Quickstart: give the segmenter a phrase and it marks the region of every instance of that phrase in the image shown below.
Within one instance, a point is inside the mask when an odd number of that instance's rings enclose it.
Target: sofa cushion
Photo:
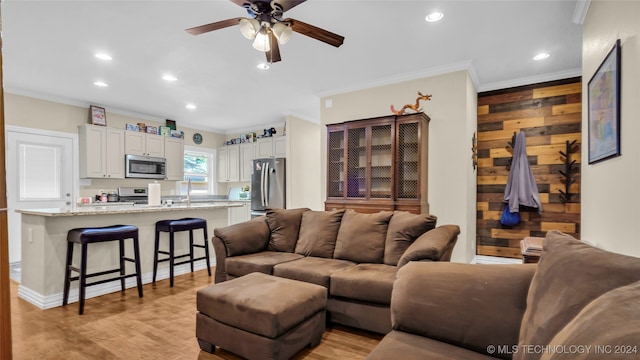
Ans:
[[[239,277],[254,272],[258,272],[268,274],[272,274],[273,268],[275,265],[286,262],[296,260],[303,257],[301,255],[297,254],[282,252],[265,251],[261,252],[227,258],[225,262],[227,274],[233,277]]]
[[[386,360],[391,359],[414,360],[434,359],[435,360],[461,359],[470,360],[486,360],[495,358],[472,351],[467,349],[428,338],[399,331],[392,331],[384,337],[381,341],[366,358],[368,360]]]
[[[295,247],[295,253],[307,256],[311,256],[327,258],[332,258],[336,242],[336,239],[344,212],[344,210],[337,210],[333,211],[308,211],[303,214],[297,243]]]
[[[338,233],[335,250],[333,257],[337,259],[349,260],[359,263],[382,263],[384,252],[385,241],[390,218],[394,212],[387,211],[371,214],[366,214],[358,213],[353,210],[347,210],[344,215]]]
[[[546,353],[541,358],[545,360],[576,359],[591,359],[599,356],[608,359],[627,359],[640,357],[640,312],[638,308],[640,296],[640,281],[636,283],[618,288],[606,293],[590,303],[566,326],[551,340],[550,345],[569,349],[573,348],[586,350],[584,352]]]
[[[234,256],[253,253],[261,251],[266,248],[269,237],[269,228],[264,217],[258,217],[245,222],[229,226],[214,229],[214,235],[222,240],[225,245],[227,256]]]
[[[348,268],[344,270],[336,272],[331,275],[330,286],[330,292],[331,296],[341,297],[369,302],[373,302],[386,305],[390,304],[392,290],[397,271],[397,267],[383,264],[358,264],[357,266]]]
[[[397,265],[399,260],[404,252],[411,244],[414,240],[424,233],[435,228],[437,220],[435,216],[428,214],[414,214],[404,211],[395,211],[389,222],[384,249],[384,254],[383,263],[390,265]]]
[[[457,238],[460,233],[460,228],[456,225],[447,224],[428,231],[417,238],[407,249],[402,255],[398,262],[397,266],[402,267],[411,261],[423,261],[427,260],[434,261],[449,261],[454,247],[457,241]]]
[[[272,251],[293,252],[295,248],[303,212],[309,211],[309,208],[287,209],[276,209],[268,208],[266,211],[266,215],[267,223],[271,232],[271,236],[268,245],[268,250]]]
[[[566,234],[556,231],[549,231],[543,243],[543,248],[536,273],[532,280],[527,300],[527,306],[521,326],[519,341],[519,345],[547,345],[556,334],[561,330],[589,303],[603,294],[613,289],[633,283],[640,280],[640,259],[632,257],[608,252],[588,245]],[[513,357],[517,359],[540,359],[541,353],[519,352]]]
[[[279,264],[273,267],[273,275],[286,278],[308,282],[323,286],[329,289],[330,283],[330,276],[337,271],[357,265],[353,262],[342,260],[321,258],[317,257],[305,257],[298,260]]]

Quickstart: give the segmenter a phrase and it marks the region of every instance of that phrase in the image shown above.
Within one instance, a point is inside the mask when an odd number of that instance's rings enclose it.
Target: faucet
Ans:
[[[190,207],[191,205],[191,196],[190,198],[192,188],[191,179],[189,176],[187,183],[187,195],[186,197],[187,207]]]

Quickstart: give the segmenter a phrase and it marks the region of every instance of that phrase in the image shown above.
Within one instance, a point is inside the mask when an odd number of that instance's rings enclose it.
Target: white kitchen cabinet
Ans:
[[[131,131],[125,131],[125,153],[129,154],[160,157],[165,157],[165,151],[164,147],[165,143],[164,136]]]
[[[108,178],[123,179],[125,174],[125,167],[124,163],[125,151],[125,147],[124,130],[92,125],[81,125],[79,128],[79,158],[80,164],[79,169],[81,178]]]
[[[259,138],[255,143],[255,159],[263,158],[280,157],[286,157],[286,136],[273,136],[275,137]]]
[[[251,206],[250,202],[244,202],[242,207],[228,207],[228,225],[232,225],[250,220],[251,218]]]
[[[276,158],[285,158],[286,156],[286,137],[284,136],[273,137],[273,156]]]
[[[254,159],[254,143],[243,143],[239,145],[239,156],[240,162],[239,166],[240,170],[240,182],[247,182],[251,181],[252,167],[252,163]]]
[[[184,180],[184,140],[180,138],[168,137],[164,137],[164,150],[166,161],[166,168],[165,168],[167,180],[176,180],[180,181]]]
[[[240,161],[239,158],[240,150],[239,145],[229,145],[217,149],[217,174],[218,182],[239,182],[239,165]]]

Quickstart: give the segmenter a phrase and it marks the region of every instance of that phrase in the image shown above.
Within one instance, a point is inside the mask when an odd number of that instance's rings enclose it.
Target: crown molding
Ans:
[[[582,25],[583,23],[589,8],[591,1],[592,0],[578,0],[574,9],[574,11],[572,17],[572,22],[575,24]]]
[[[485,84],[481,86],[478,92],[483,92],[495,90],[504,89],[526,85],[574,77],[582,76],[582,70],[579,68],[559,72],[536,75],[537,76],[527,77],[492,83]]]

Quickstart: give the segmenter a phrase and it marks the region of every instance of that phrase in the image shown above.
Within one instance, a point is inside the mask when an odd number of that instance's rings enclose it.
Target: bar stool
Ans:
[[[176,220],[164,220],[156,222],[155,235],[154,265],[153,276],[154,284],[156,280],[158,262],[169,261],[170,281],[170,287],[174,287],[174,266],[183,264],[190,263],[191,272],[194,272],[194,261],[205,259],[208,273],[211,277],[207,229],[207,224],[205,219],[197,218],[185,218]],[[189,231],[189,253],[181,255],[175,256],[174,251],[175,246],[174,239],[174,233],[181,231]],[[159,249],[160,232],[169,232],[170,237],[169,242],[169,251],[163,251]],[[193,237],[193,230],[202,229],[204,234],[204,245],[194,244]],[[194,258],[194,248],[204,248],[206,256]],[[181,262],[175,262],[176,259],[184,258],[189,256],[189,259]],[[169,256],[163,259],[158,259],[160,253]]]
[[[67,306],[71,281],[79,280],[79,314],[82,315],[84,310],[86,287],[113,281],[120,280],[121,284],[121,291],[125,291],[125,278],[136,276],[139,297],[143,297],[138,236],[138,227],[129,225],[114,225],[114,226],[90,228],[76,228],[69,231],[67,237],[67,252],[65,272],[65,278],[63,298],[63,306]],[[119,243],[119,255],[120,261],[119,268],[95,273],[87,274],[87,244],[117,240]],[[81,244],[81,255],[80,268],[76,267],[72,265],[74,246],[76,244]],[[125,257],[124,239],[133,239],[134,259]],[[119,276],[88,283],[87,279],[91,277],[100,276],[114,273],[119,272]],[[135,265],[135,274],[125,275],[125,261],[133,262]],[[77,272],[79,276],[71,277],[71,271]]]

